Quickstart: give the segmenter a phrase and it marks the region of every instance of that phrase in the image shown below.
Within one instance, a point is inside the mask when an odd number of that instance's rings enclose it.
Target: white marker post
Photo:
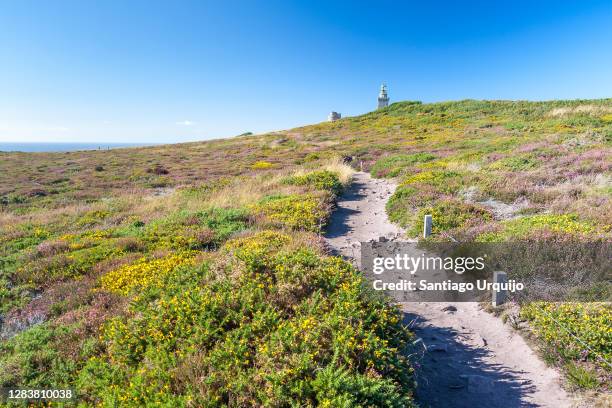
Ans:
[[[496,307],[502,305],[506,300],[507,294],[507,290],[502,290],[498,291],[494,290],[492,292],[492,305]],[[506,272],[500,271],[495,271],[493,275],[493,283],[506,284],[507,282],[507,276]]]
[[[432,215],[425,215],[424,217],[424,221],[423,238],[427,238],[431,235],[432,231]]]

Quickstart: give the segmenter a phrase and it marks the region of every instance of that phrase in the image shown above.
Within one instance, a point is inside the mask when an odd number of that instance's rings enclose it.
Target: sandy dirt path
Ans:
[[[477,303],[434,303],[412,302],[400,304],[406,323],[410,324],[417,337],[423,340],[414,351],[413,359],[417,366],[417,400],[422,407],[457,408],[461,407],[480,408],[546,407],[557,408],[575,406],[561,386],[558,372],[546,366],[537,356],[518,333],[502,323],[500,319],[482,310]],[[391,240],[401,240],[402,229],[388,221],[384,206],[396,187],[391,181],[371,178],[368,173],[356,173],[353,184],[339,201],[337,209],[332,216],[326,239],[332,251],[359,263],[360,249],[359,243],[384,237]]]
[[[360,252],[360,242],[365,242],[382,237],[392,240],[399,239],[403,233],[402,229],[388,221],[385,210],[385,205],[395,189],[395,185],[384,179],[375,179],[370,177],[369,173],[358,172],[354,174],[352,184],[339,200],[336,209],[332,214],[326,234],[326,240],[330,247],[335,253],[348,258],[358,264]]]

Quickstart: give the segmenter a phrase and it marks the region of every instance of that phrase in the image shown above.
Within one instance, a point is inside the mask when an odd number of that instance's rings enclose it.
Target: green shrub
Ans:
[[[585,390],[591,390],[596,389],[600,386],[600,382],[598,378],[597,374],[594,370],[590,370],[575,363],[571,362],[566,364],[563,368],[566,375],[569,381],[575,388]]]
[[[411,186],[401,186],[396,189],[394,193],[390,198],[386,205],[386,210],[390,220],[404,227],[408,227],[413,223],[415,214],[419,208],[432,205],[441,198],[440,194],[428,186],[424,186],[418,188]]]
[[[144,240],[155,247],[164,249],[191,250],[211,248],[219,246],[232,235],[247,228],[249,221],[249,215],[247,209],[233,208],[228,209],[218,208],[213,208],[196,212],[181,211],[149,224],[144,228],[143,235]]]
[[[55,327],[45,323],[31,327],[4,343],[0,343],[0,386],[9,387],[54,388],[74,388],[72,380],[80,364],[72,358],[68,358],[70,354],[78,354],[79,350],[68,350],[64,347],[59,347],[64,342],[70,342],[75,336],[74,329],[70,327]]]
[[[215,235],[215,242],[219,244],[223,242],[236,232],[246,229],[248,225],[248,219],[249,215],[247,209],[237,208],[228,209],[215,208],[198,212],[195,214],[199,220],[199,224],[214,231]]]
[[[521,309],[520,316],[530,322],[530,326],[542,346],[546,352],[555,356],[563,362],[571,363],[575,361],[588,361],[600,367],[610,373],[611,369],[603,360],[610,361],[612,357],[612,330],[612,307],[606,303],[586,303],[570,302],[564,303],[532,302]],[[575,367],[567,372],[575,384],[583,383],[582,387],[592,384],[589,374]]]
[[[438,170],[430,170],[426,171],[423,171],[410,176],[404,179],[400,186],[412,185],[417,186],[427,185],[445,193],[453,193],[459,190],[462,186],[464,182],[464,175],[454,171]]]
[[[170,177],[164,176],[159,176],[151,179],[147,184],[148,187],[153,188],[163,188],[172,185],[172,180]]]
[[[478,238],[479,241],[486,242],[492,242],[505,241],[511,239],[521,239],[529,237],[533,233],[544,230],[556,233],[562,233],[572,235],[582,235],[596,232],[598,229],[595,225],[589,222],[579,220],[578,216],[574,214],[544,214],[540,215],[533,215],[502,222],[502,229],[498,232],[492,232],[481,234]]]
[[[288,235],[268,231],[251,236],[228,241],[214,265],[202,264],[166,276],[163,282],[146,288],[130,306],[129,316],[115,318],[105,326],[103,339],[107,347],[106,354],[90,360],[81,372],[79,382],[92,404],[142,406],[160,404],[206,406],[224,406],[231,402],[241,406],[333,406],[341,402],[366,406],[394,407],[411,406],[412,372],[402,351],[412,336],[401,324],[400,312],[367,288],[362,277],[350,264],[338,258],[323,257],[304,247],[296,247]]]
[[[0,204],[2,205],[17,204],[22,204],[26,202],[27,202],[27,198],[23,196],[15,194],[8,194],[1,197],[0,198]]]
[[[81,248],[77,246],[73,251],[29,262],[20,267],[17,273],[21,281],[30,281],[40,284],[47,283],[51,281],[69,278],[77,278],[89,273],[96,264],[104,260],[118,257],[124,254],[122,249],[114,245],[114,241],[104,241],[90,247]]]
[[[316,152],[311,152],[313,153],[308,153],[304,158],[303,160],[305,163],[314,162],[320,159],[321,159],[321,154],[320,154]]]
[[[153,285],[163,280],[164,276],[185,265],[193,264],[194,253],[185,252],[172,254],[163,258],[152,259],[142,258],[134,263],[126,265],[111,271],[104,275],[100,280],[100,284],[103,289],[123,295],[127,295],[135,289],[142,289],[148,286]]]
[[[490,212],[481,207],[477,206],[457,200],[449,200],[437,201],[434,205],[422,208],[417,212],[415,221],[409,231],[412,236],[417,236],[421,235],[423,230],[424,216],[428,214],[432,215],[433,224],[432,225],[432,233],[435,234],[454,229],[464,227],[469,223],[473,223],[491,220],[492,216]]]
[[[342,194],[343,186],[337,174],[328,170],[321,170],[319,171],[315,171],[301,175],[292,176],[285,179],[284,183],[292,185],[308,186],[320,190],[328,191],[336,195]]]
[[[251,270],[255,271],[267,268],[271,265],[269,261],[271,255],[277,253],[280,249],[288,244],[291,240],[290,236],[279,232],[266,230],[258,233],[253,236],[233,239],[225,244],[222,249],[222,252],[229,253],[237,260],[243,263]]]
[[[255,212],[262,215],[267,218],[270,222],[279,224],[295,230],[303,230],[315,232],[320,232],[322,228],[326,223],[329,215],[329,205],[321,198],[310,194],[296,195],[276,195],[266,197],[257,204],[253,206]]]
[[[498,170],[515,171],[523,171],[532,169],[536,167],[540,164],[540,161],[531,155],[524,155],[520,156],[514,156],[499,160],[493,163],[489,167],[492,169]]]
[[[435,155],[423,152],[422,153],[404,154],[388,156],[380,159],[371,167],[371,174],[375,177],[381,178],[382,177],[396,177],[399,175],[409,167],[415,164],[427,162],[436,159]]]
[[[412,405],[411,397],[402,394],[391,379],[378,379],[362,374],[355,374],[344,368],[335,367],[330,365],[318,372],[312,386],[321,407],[363,407],[367,406],[382,407],[408,407]]]

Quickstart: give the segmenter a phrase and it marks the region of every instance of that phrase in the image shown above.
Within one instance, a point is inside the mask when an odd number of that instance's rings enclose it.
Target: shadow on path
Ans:
[[[345,236],[350,233],[354,228],[348,224],[349,217],[350,218],[361,211],[352,209],[343,206],[343,202],[347,202],[351,201],[355,202],[364,201],[368,195],[362,192],[365,187],[364,183],[360,181],[354,181],[350,186],[343,194],[340,198],[337,204],[337,207],[332,214],[329,221],[325,236],[327,238],[335,238]]]
[[[417,398],[423,408],[457,408],[546,407],[555,408],[571,406],[565,393],[557,384],[558,374],[547,368],[533,353],[520,337],[514,336],[500,323],[486,320],[492,317],[479,309],[458,307],[454,316],[446,315],[446,311],[430,309],[430,304],[413,304],[413,308],[401,301],[407,323],[411,322],[414,333],[424,341],[411,347],[411,359],[417,369]],[[374,179],[367,173],[358,172],[353,175],[353,183],[340,198],[336,209],[332,214],[325,238],[326,246],[335,254],[350,260],[359,268],[361,243],[385,239],[393,241],[404,241],[402,229],[389,221],[384,208],[396,187],[392,180]],[[430,347],[426,353],[423,349],[423,343]]]
[[[486,348],[472,347],[459,341],[463,334],[450,328],[432,326],[421,316],[410,313],[404,313],[404,323],[408,325],[422,341],[414,345],[409,353],[416,370],[417,389],[415,398],[422,408],[498,408],[535,407],[539,406],[526,400],[526,395],[534,391],[534,386],[528,381],[521,379],[521,373],[500,365],[486,362],[485,358],[489,352]],[[427,346],[430,351],[424,351]]]

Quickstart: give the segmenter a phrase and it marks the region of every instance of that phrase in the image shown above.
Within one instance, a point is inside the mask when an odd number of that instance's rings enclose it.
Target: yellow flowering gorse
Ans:
[[[123,266],[104,275],[101,279],[101,286],[105,289],[119,294],[126,295],[136,288],[146,287],[160,282],[164,276],[171,272],[180,266],[193,263],[193,254],[184,252],[167,256],[163,258],[153,259],[142,258],[135,263]]]

